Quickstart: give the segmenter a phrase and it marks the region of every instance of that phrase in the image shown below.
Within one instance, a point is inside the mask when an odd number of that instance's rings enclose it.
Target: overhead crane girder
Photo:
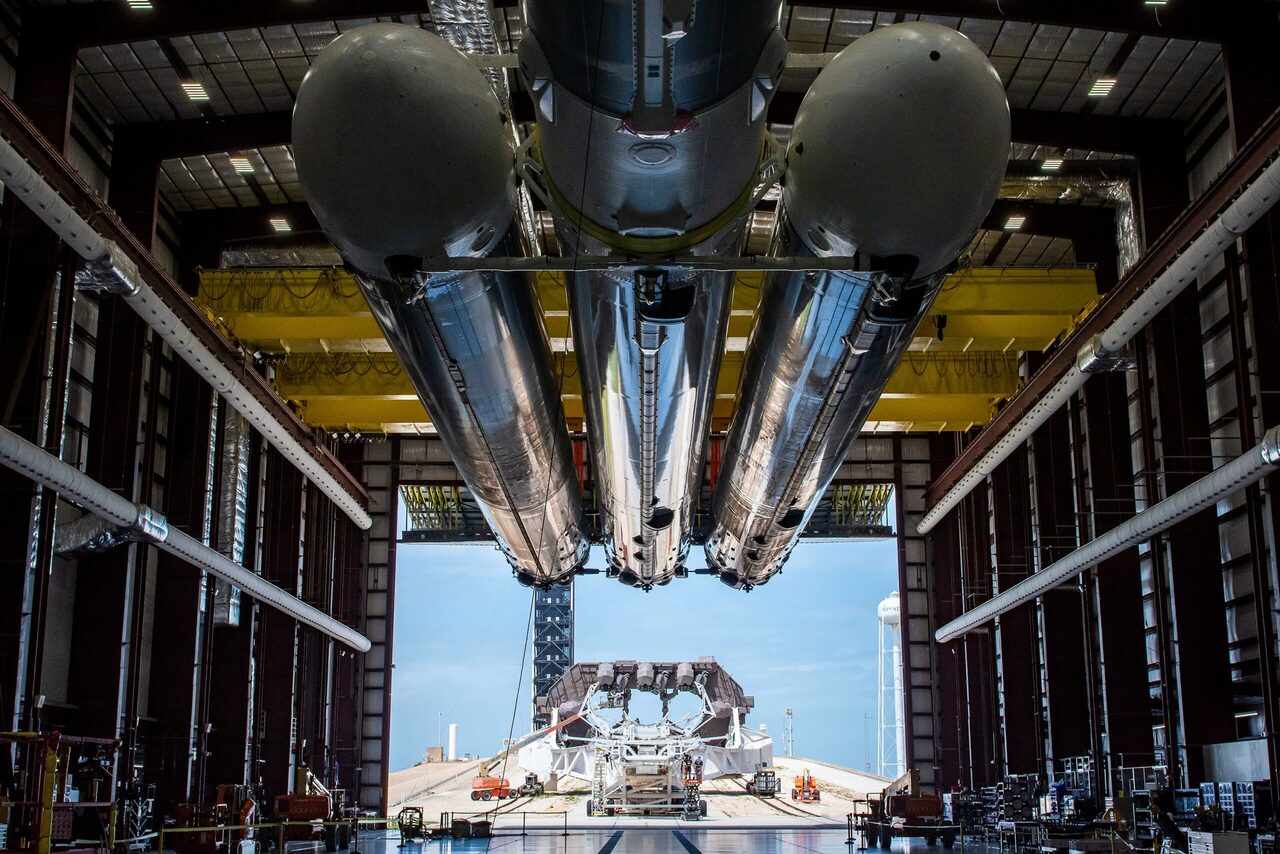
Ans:
[[[295,402],[307,423],[330,430],[400,433],[430,432],[430,420],[348,272],[334,268],[209,270],[201,273],[200,301],[246,348],[287,355],[277,368],[276,385],[283,397]],[[1071,268],[965,268],[953,273],[928,316],[922,322],[911,348],[871,415],[867,429],[920,431],[963,430],[988,423],[998,402],[1018,388],[1016,353],[1043,349],[1071,327],[1097,297],[1092,269]],[[580,427],[584,412],[569,323],[563,275],[541,272],[532,276],[561,387],[566,419]],[[745,344],[756,321],[761,274],[745,273],[738,275],[727,345],[718,379],[713,414],[713,429],[725,430],[735,407]]]

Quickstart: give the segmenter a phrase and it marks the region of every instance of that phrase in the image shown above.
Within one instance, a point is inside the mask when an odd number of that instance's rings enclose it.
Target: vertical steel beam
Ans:
[[[895,435],[890,442],[871,438],[865,439],[868,449],[882,449],[874,455],[882,459],[885,445],[892,449],[899,566],[899,590],[901,606],[902,657],[904,696],[903,704],[906,756],[910,764],[920,772],[921,784],[925,791],[945,791],[952,782],[944,777],[937,736],[940,726],[937,657],[933,633],[936,623],[933,607],[933,577],[928,570],[927,540],[916,531],[925,510],[924,491],[932,474],[929,464],[929,443],[924,437]]]
[[[1274,332],[1280,325],[1280,214],[1272,211],[1244,235],[1242,257],[1229,250],[1225,258],[1228,292],[1234,299],[1231,311],[1242,445],[1262,427],[1280,420],[1280,342]],[[1264,709],[1264,729],[1270,763],[1272,792],[1280,791],[1280,698],[1276,697],[1278,654],[1276,647],[1276,580],[1280,573],[1277,533],[1280,529],[1280,475],[1272,475],[1246,493],[1258,639],[1260,683]],[[1274,61],[1274,40],[1280,36],[1280,23],[1273,18],[1264,26],[1234,32],[1224,46],[1228,113],[1234,142],[1239,149],[1280,105],[1280,69]],[[1239,261],[1243,260],[1243,283]]]
[[[395,547],[398,525],[398,499],[400,467],[406,442],[415,447],[426,440],[391,437],[389,442],[364,445],[361,479],[369,494],[369,511],[374,521],[361,544],[362,558],[360,562],[362,602],[361,625],[373,646],[360,662],[359,749],[359,800],[363,807],[386,810],[389,752],[392,651],[394,637]]]
[[[145,781],[155,784],[162,803],[170,807],[191,798],[192,766],[190,735],[196,723],[192,699],[203,671],[198,665],[197,625],[202,613],[202,575],[166,552],[158,552],[153,621],[153,642],[151,646],[148,710],[154,736],[146,745]],[[165,513],[170,523],[198,537],[206,536],[207,471],[210,463],[211,391],[183,362],[174,361],[167,450]]]
[[[1003,743],[999,737],[1000,719],[997,672],[996,636],[993,630],[986,629],[965,636],[962,650],[967,712],[967,736],[973,778],[969,788],[994,784],[1001,778],[1004,764]],[[991,595],[991,533],[989,527],[989,497],[986,490],[976,490],[960,507],[962,610],[968,610]]]
[[[1169,531],[1166,535],[1170,602],[1176,654],[1179,724],[1177,742],[1170,742],[1171,753],[1182,749],[1183,781],[1199,780],[1202,756],[1198,746],[1235,739],[1233,708],[1222,699],[1231,696],[1224,595],[1216,513],[1212,507]],[[1153,320],[1149,337],[1154,365],[1159,458],[1146,464],[1160,473],[1160,498],[1175,493],[1211,471],[1212,461],[1198,293],[1192,288]]]
[[[939,726],[935,739],[938,758],[940,785],[946,787],[959,784],[973,785],[972,764],[967,735],[969,706],[966,701],[967,683],[962,655],[962,644],[952,643],[936,651],[938,716]],[[939,626],[961,614],[961,535],[958,514],[950,514],[926,538],[929,572],[932,578],[932,611]],[[943,471],[954,455],[955,440],[950,434],[934,434],[929,437],[931,477],[935,477]]]
[[[33,502],[34,516],[30,530],[34,538],[27,550],[29,561],[24,571],[12,580],[23,579],[21,594],[13,604],[21,607],[21,619],[12,623],[18,633],[19,655],[16,663],[18,684],[13,692],[14,728],[39,731],[39,723],[35,716],[36,700],[41,694],[49,578],[55,567],[54,547],[57,519],[57,497],[51,490],[39,489]],[[39,406],[42,417],[37,424],[37,437],[49,453],[61,457],[65,432],[76,295],[73,278],[77,263],[71,252],[64,249],[61,271],[56,280],[44,350],[45,375]],[[14,518],[21,518],[21,513],[13,513]]]
[[[5,358],[0,361],[0,423],[33,441],[40,441],[42,379],[48,336],[59,306],[53,300],[62,250],[56,237],[11,194],[5,194],[0,215],[0,341],[4,342]],[[40,659],[19,660],[33,638],[22,636],[34,627],[32,609],[43,604],[26,594],[45,581],[32,575],[35,556],[42,548],[36,513],[45,502],[30,482],[9,471],[0,473],[0,501],[9,511],[0,515],[0,627],[0,685],[0,697],[5,697],[4,719],[24,705],[17,693],[22,683],[33,684],[27,662],[39,669]],[[14,90],[15,100],[56,147],[63,149],[68,141],[73,86],[74,50],[58,43],[54,34],[31,27],[24,30]],[[22,708],[19,715],[31,723],[30,708]],[[0,751],[0,763],[7,763],[10,751]],[[52,517],[44,516],[46,532]]]
[[[159,184],[160,163],[147,150],[113,149],[108,198],[108,203],[117,213],[126,226],[136,235],[145,248],[152,250],[154,246],[158,216]]]
[[[65,153],[70,134],[77,48],[54,28],[37,24],[22,27],[19,49],[19,58],[14,87],[14,100],[32,123],[61,153]]]
[[[207,755],[202,783],[205,788],[226,783],[250,783],[254,781],[252,764],[255,710],[254,632],[264,610],[251,596],[241,593],[239,625],[213,625],[210,618],[205,648],[199,722],[210,727],[205,743]],[[254,433],[251,446],[245,553],[245,565],[262,576],[265,561],[264,544],[268,517],[276,512],[267,499],[266,450],[260,436]]]
[[[330,770],[331,778],[354,797],[358,797],[359,781],[361,731],[359,725],[360,678],[358,658],[348,650],[338,649],[334,668],[331,737],[333,764]],[[338,557],[333,604],[333,615],[352,625],[358,625],[363,605],[365,537],[363,532],[343,516],[338,516],[339,536],[335,553]],[[364,445],[347,443],[338,448],[339,460],[363,483],[366,478],[363,468]]]
[[[80,709],[76,722],[81,734],[114,738],[124,721],[118,720],[126,701],[123,692],[132,629],[131,620],[134,593],[144,545],[132,544],[80,559],[77,573],[68,700]],[[141,371],[149,330],[123,301],[108,298],[100,305],[87,467],[88,475],[138,502],[148,477],[141,477],[146,439],[144,380]]]
[[[1106,735],[1105,685],[1103,677],[1104,661],[1099,616],[1097,579],[1095,567],[1080,575],[1080,619],[1089,745],[1088,754],[1091,758],[1094,771],[1093,796],[1098,799],[1109,789],[1104,783],[1108,766],[1105,747]],[[1068,409],[1068,420],[1075,513],[1076,538],[1082,542],[1092,538],[1090,476],[1086,452],[1087,439],[1083,424],[1086,392],[1073,398]]]
[[[296,644],[297,622],[273,609],[259,609],[258,637],[255,645],[258,697],[254,703],[258,711],[254,735],[257,752],[253,781],[263,785],[269,798],[291,792],[296,731],[294,706],[297,653]],[[298,591],[300,550],[304,533],[304,484],[302,476],[273,450],[268,452],[267,503],[271,510],[265,519],[263,573],[269,580],[291,592]]]
[[[1043,736],[1036,655],[1038,644],[1032,604],[1027,604],[1001,616],[996,623],[1001,734],[1004,751],[1004,774],[1036,773],[1042,769]],[[991,527],[991,591],[993,595],[1025,578],[1030,573],[1031,521],[1028,505],[1029,470],[1026,449],[1022,447],[988,477]]]
[[[1107,760],[1112,767],[1122,764],[1124,756],[1149,756],[1153,750],[1153,718],[1145,657],[1138,653],[1146,647],[1143,617],[1143,596],[1137,548],[1104,562],[1091,573],[1100,652]],[[1112,373],[1091,377],[1084,389],[1084,416],[1080,422],[1085,435],[1084,462],[1087,467],[1087,521],[1091,540],[1136,514],[1126,382],[1124,375]],[[1109,777],[1099,763],[1099,785],[1109,785]]]
[[[1088,754],[1091,746],[1088,677],[1079,587],[1062,588],[1042,597],[1039,604],[1047,686],[1047,703],[1049,715],[1048,739],[1052,749],[1049,760]],[[1045,567],[1074,550],[1080,543],[1074,490],[1075,474],[1071,451],[1070,412],[1065,410],[1058,413],[1033,436],[1032,456],[1035,491],[1034,545],[1037,569]]]
[[[1269,564],[1265,509],[1261,488],[1255,483],[1245,489],[1245,507],[1253,597],[1253,614],[1257,635],[1258,679],[1263,708],[1263,731],[1268,755],[1272,792],[1280,791],[1280,740],[1277,736],[1278,715],[1276,691],[1275,605],[1271,568]],[[1259,428],[1255,413],[1258,408],[1251,383],[1246,310],[1243,300],[1240,258],[1235,247],[1230,247],[1224,255],[1224,286],[1227,295],[1237,407],[1240,448],[1252,447],[1257,443]]]

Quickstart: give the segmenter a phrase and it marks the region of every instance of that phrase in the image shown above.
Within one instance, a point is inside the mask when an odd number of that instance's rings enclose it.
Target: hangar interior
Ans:
[[[512,149],[562,183],[552,144],[566,139],[577,100],[559,88],[553,120],[546,79],[524,64],[555,49],[553,4],[507,0],[267,0],[239,4],[157,0],[0,0],[0,425],[0,805],[29,798],[46,754],[100,769],[54,838],[85,840],[84,823],[130,839],[129,811],[148,801],[154,822],[197,815],[229,786],[256,786],[265,800],[310,794],[309,778],[369,816],[387,815],[397,545],[499,541],[536,594],[535,694],[543,696],[574,661],[572,584],[731,584],[762,598],[796,540],[897,539],[906,761],[924,793],[974,792],[1028,775],[1063,780],[1094,802],[1152,788],[1248,795],[1254,837],[1272,829],[1279,782],[1276,535],[1280,524],[1280,194],[1280,7],[1260,0],[1046,3],[970,0],[745,4],[783,41],[776,68],[754,78],[753,126],[791,170],[733,203],[734,259],[698,249],[675,266],[706,273],[697,286],[636,274],[643,326],[681,289],[719,282],[721,328],[705,340],[683,336],[697,403],[683,504],[661,505],[649,480],[634,485],[647,509],[633,541],[610,497],[613,457],[592,442],[612,415],[601,388],[661,422],[667,385],[647,386],[643,342],[635,387],[603,386],[592,365],[612,363],[572,328],[595,288],[608,290],[611,259],[660,239],[650,211],[618,247],[585,226],[581,205],[598,191],[587,169],[572,204],[533,168],[512,181],[517,239],[482,224],[467,257],[462,277],[518,294],[511,339],[546,351],[545,375],[522,386],[556,463],[523,472],[581,497],[565,514],[576,541],[539,541],[526,565],[511,531],[528,538],[528,516],[491,500],[460,439],[485,432],[434,410],[408,352],[425,336],[444,343],[459,325],[432,314],[416,340],[406,318],[451,268],[417,267],[421,292],[398,304],[376,289],[320,178],[297,101],[323,50],[374,23],[439,34],[490,88]],[[781,258],[771,248],[802,206],[797,133],[806,95],[862,38],[923,22],[957,31],[990,62],[1007,100],[1009,145],[994,198],[930,282],[855,416],[843,420],[824,386],[813,418],[851,430],[808,492],[803,517],[777,516],[760,565],[733,552],[717,494],[756,454],[752,391],[766,386],[752,350],[778,322],[778,295],[841,269],[812,244]],[[668,42],[696,46],[713,0],[602,0],[601,7],[657,14]],[[449,172],[442,163],[380,159],[380,130],[332,120],[369,140],[337,173],[416,184],[415,172]],[[908,184],[963,170],[971,134],[962,116],[938,131],[939,146],[892,178]],[[666,98],[633,113],[592,104],[613,137],[664,138],[637,123],[683,117]],[[487,387],[474,374],[449,386],[475,418]],[[747,34],[718,52],[721,69],[757,61]],[[636,450],[642,468],[683,453],[671,438]],[[668,138],[691,138],[719,127],[708,108]],[[718,570],[685,566],[689,547],[718,554]],[[538,50],[521,50],[533,14],[547,18]],[[536,502],[544,528],[558,505],[545,492]],[[945,220],[946,204],[923,203],[915,212]],[[19,850],[17,806],[5,848]]]

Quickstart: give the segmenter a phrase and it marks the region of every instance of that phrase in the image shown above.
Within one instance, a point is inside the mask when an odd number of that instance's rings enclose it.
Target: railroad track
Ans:
[[[530,795],[524,795],[502,802],[491,809],[483,811],[485,815],[502,815],[514,811],[519,807],[525,806],[533,801],[534,796]]]
[[[784,800],[779,796],[772,798],[765,798],[750,792],[745,782],[740,779],[733,780],[743,793],[779,813],[790,817],[825,818],[821,815],[810,811]],[[719,785],[722,781],[716,780],[718,793],[738,793],[733,790],[726,790]]]

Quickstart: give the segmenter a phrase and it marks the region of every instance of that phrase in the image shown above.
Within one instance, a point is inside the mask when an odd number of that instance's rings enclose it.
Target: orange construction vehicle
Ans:
[[[795,777],[791,794],[792,800],[804,802],[819,802],[821,798],[819,786],[815,779],[806,768],[802,774]]]
[[[487,801],[495,799],[501,800],[518,797],[518,792],[514,791],[511,786],[510,781],[506,778],[487,776],[478,776],[473,778],[472,785],[471,799]]]

